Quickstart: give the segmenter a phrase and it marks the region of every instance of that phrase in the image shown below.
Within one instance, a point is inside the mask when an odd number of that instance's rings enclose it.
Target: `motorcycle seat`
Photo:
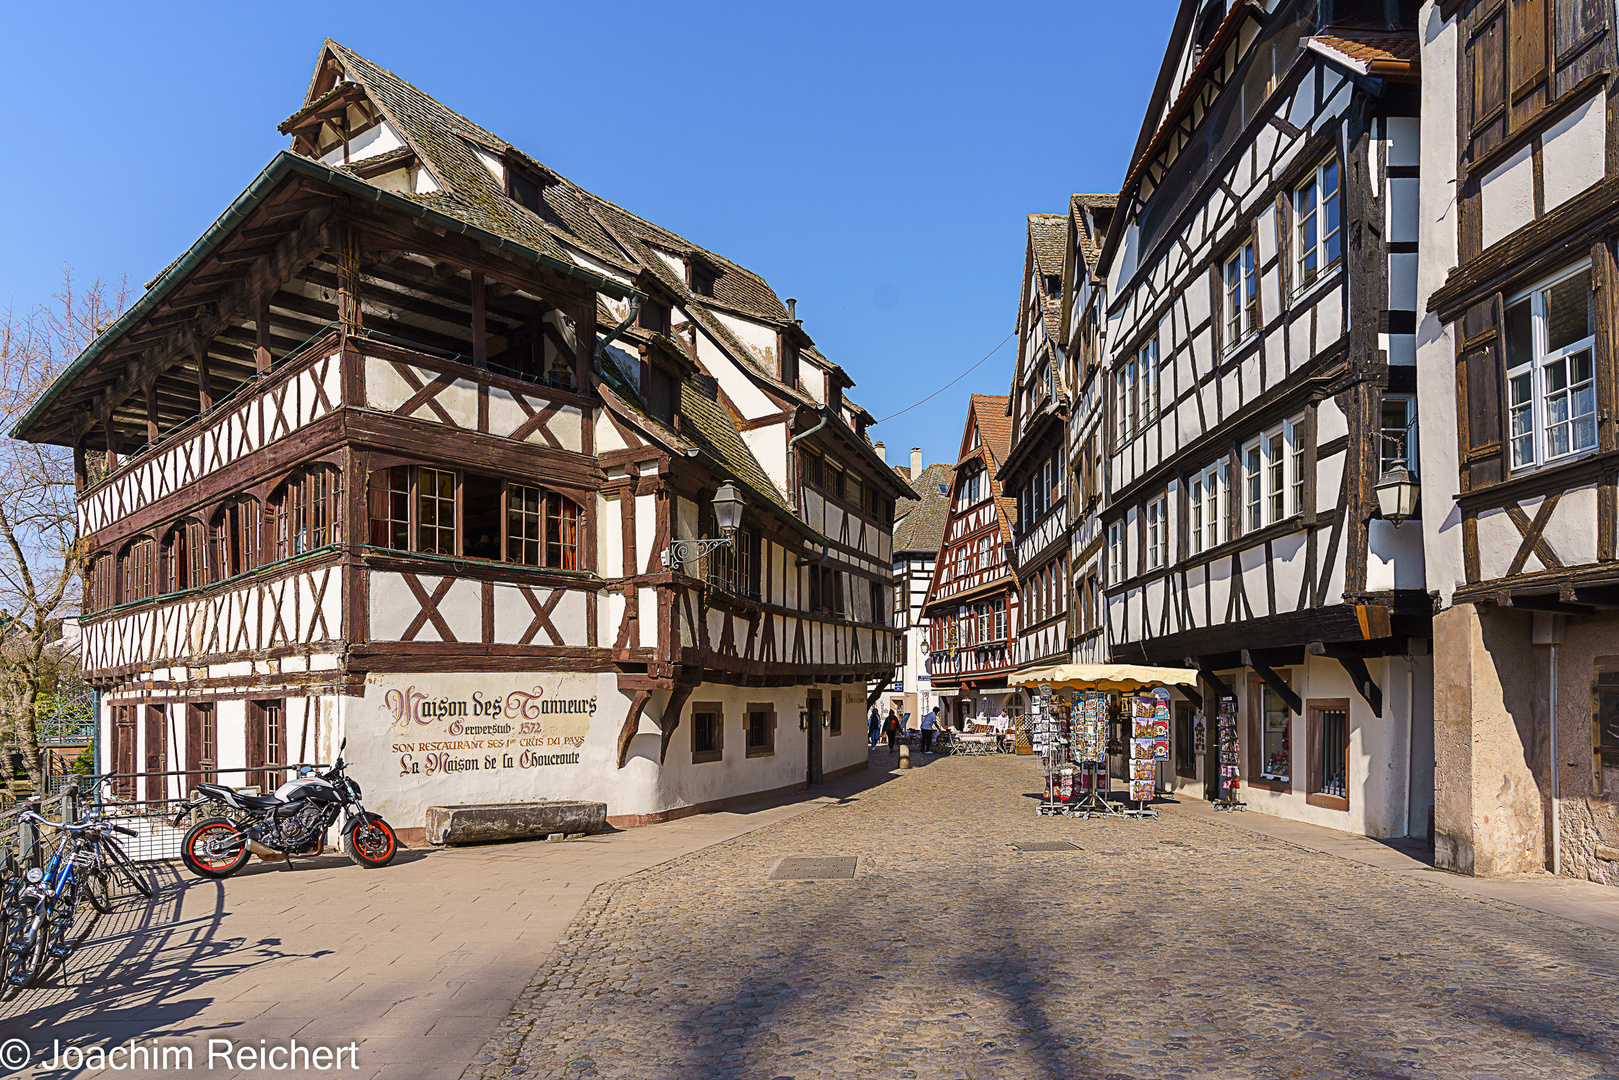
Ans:
[[[280,804],[281,800],[272,795],[255,795],[238,792],[221,785],[199,784],[197,790],[222,801],[231,802],[248,808],[261,809],[272,807]]]

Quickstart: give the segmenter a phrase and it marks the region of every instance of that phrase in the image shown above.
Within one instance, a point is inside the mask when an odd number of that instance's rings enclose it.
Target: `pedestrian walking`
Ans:
[[[900,723],[897,713],[891,712],[888,717],[884,730],[888,741],[888,748],[892,754],[897,751],[896,742],[900,732]]]
[[[921,722],[921,751],[926,756],[932,754],[932,747],[935,731],[939,722],[939,711],[936,705],[934,710],[925,714]]]
[[[882,724],[880,715],[877,709],[873,704],[868,719],[868,737],[871,750],[875,749],[880,737]]]

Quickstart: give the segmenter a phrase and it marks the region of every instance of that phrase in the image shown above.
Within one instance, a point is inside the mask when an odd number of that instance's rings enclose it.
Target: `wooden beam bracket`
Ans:
[[[1296,691],[1269,665],[1263,662],[1260,650],[1242,650],[1243,664],[1255,671],[1269,688],[1285,702],[1293,714],[1302,715],[1304,710],[1302,700]]]

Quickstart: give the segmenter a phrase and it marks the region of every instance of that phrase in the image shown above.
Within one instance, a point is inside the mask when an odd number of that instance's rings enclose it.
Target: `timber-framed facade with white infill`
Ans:
[[[1380,837],[1426,833],[1431,803],[1430,615],[1419,530],[1378,519],[1374,487],[1386,466],[1384,428],[1404,439],[1414,418],[1416,218],[1419,150],[1413,4],[1185,0],[1104,246],[1107,413],[1103,528],[1109,653],[1115,661],[1194,666],[1203,672],[1203,704],[1228,693],[1239,701],[1242,793],[1251,808]],[[1220,780],[1216,740],[1203,755],[1188,754],[1171,785],[1212,796]],[[1391,57],[1369,75],[1352,59],[1368,42]],[[1176,739],[1192,740],[1192,699]]]
[[[1612,5],[1553,0],[1448,2],[1423,6],[1422,319],[1417,362],[1426,425],[1420,453],[1429,582],[1436,594],[1435,639],[1437,746],[1436,866],[1482,876],[1543,871],[1619,886],[1619,572],[1619,381],[1616,371],[1619,214],[1619,65]]]
[[[866,413],[843,396],[853,380],[818,351],[794,313],[759,276],[583,190],[364,58],[327,41],[301,108],[281,126],[293,139],[216,223],[88,348],[18,426],[18,437],[73,446],[89,562],[84,621],[84,674],[100,689],[107,764],[121,772],[209,771],[331,759],[340,738],[373,804],[409,838],[431,805],[577,797],[602,801],[622,825],[668,818],[864,767],[865,685],[893,671],[890,525],[894,500],[910,493],[868,444]],[[668,564],[672,541],[719,537],[710,504],[727,483],[746,501],[732,545]],[[182,794],[198,777],[120,782],[118,797],[158,799]]]
[[[1069,658],[1070,623],[1070,545],[1068,511],[1072,480],[1067,464],[1067,423],[1073,399],[1062,324],[1067,216],[1036,213],[1029,216],[1018,315],[1019,352],[1008,403],[1010,425],[1009,448],[997,478],[1016,509],[1012,529],[1019,603],[1014,665],[1019,671],[1064,662]]]
[[[974,394],[971,398],[950,490],[948,514],[923,613],[929,624],[930,643],[929,666],[933,692],[945,717],[956,725],[1008,716],[1021,709],[1022,692],[1008,686],[1008,675],[1015,669],[1019,610],[1017,581],[1011,558],[1015,509],[1003,492],[997,473],[1008,452],[1008,397]]]

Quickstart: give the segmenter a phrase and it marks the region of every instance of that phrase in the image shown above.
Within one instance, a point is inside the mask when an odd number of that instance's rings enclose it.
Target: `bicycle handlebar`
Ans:
[[[99,831],[103,829],[110,829],[138,839],[139,832],[108,822],[93,820],[74,825],[53,822],[44,818],[33,810],[26,810],[18,815],[20,819],[69,833],[78,833],[88,831]]]

